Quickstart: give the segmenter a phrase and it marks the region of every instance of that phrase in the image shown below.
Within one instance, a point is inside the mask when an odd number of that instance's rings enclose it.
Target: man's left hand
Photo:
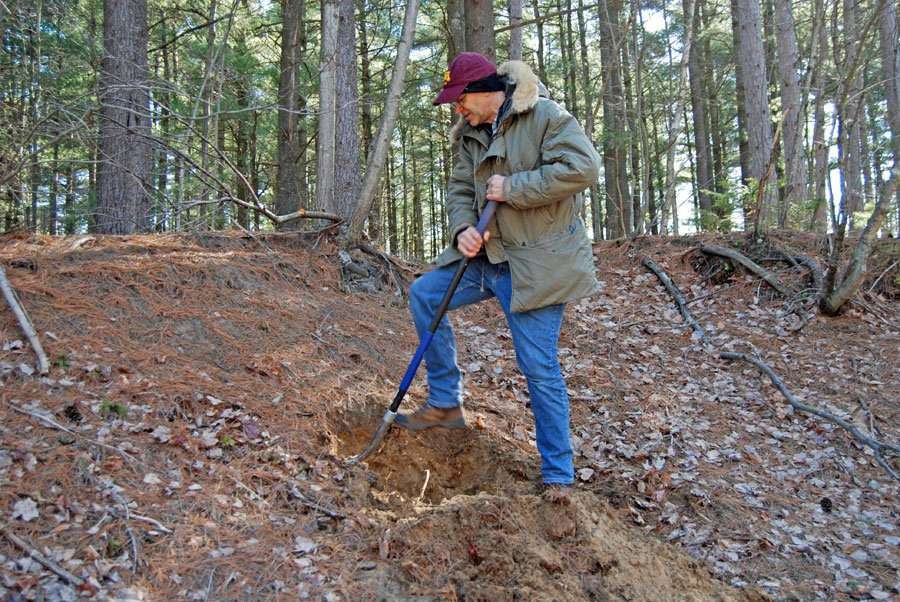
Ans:
[[[501,175],[493,175],[487,180],[486,199],[498,202],[499,203],[505,202],[504,185],[506,177]]]

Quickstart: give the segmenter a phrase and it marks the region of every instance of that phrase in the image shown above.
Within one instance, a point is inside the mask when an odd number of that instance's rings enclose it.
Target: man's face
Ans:
[[[497,107],[493,101],[494,93],[486,92],[475,92],[473,93],[465,93],[460,96],[454,104],[454,111],[465,119],[471,127],[476,127],[480,125],[492,123],[495,116]]]

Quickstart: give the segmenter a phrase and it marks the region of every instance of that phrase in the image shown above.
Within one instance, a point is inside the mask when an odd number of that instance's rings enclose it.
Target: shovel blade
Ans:
[[[344,463],[351,466],[359,463],[377,450],[382,442],[391,425],[398,414],[389,410],[385,414],[381,423],[372,438],[370,442],[364,450],[358,454],[346,460]]]

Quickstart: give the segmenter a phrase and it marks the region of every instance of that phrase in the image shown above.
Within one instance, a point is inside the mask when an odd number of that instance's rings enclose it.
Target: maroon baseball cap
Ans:
[[[450,66],[449,70],[445,72],[443,89],[432,103],[435,105],[455,102],[469,84],[495,74],[497,70],[495,64],[481,54],[474,52],[463,52],[456,56]]]

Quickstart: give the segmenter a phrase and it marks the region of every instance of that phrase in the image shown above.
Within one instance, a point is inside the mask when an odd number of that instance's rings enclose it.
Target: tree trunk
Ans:
[[[887,120],[895,135],[893,138],[892,155],[895,166],[900,159],[900,43],[898,43],[897,8],[893,2],[882,1],[880,5],[878,19],[883,80],[885,84],[885,95],[887,103]],[[897,190],[895,200],[897,227],[897,232],[900,236],[900,189]]]
[[[632,44],[636,62],[635,67],[636,94],[635,123],[639,131],[640,167],[640,185],[641,205],[639,215],[642,222],[644,217],[652,224],[655,217],[650,211],[653,204],[650,153],[650,145],[645,118],[642,71],[644,62],[645,44],[638,45],[638,32],[645,32],[642,14],[638,7],[638,0],[631,0],[631,13],[637,16],[640,27],[632,27]],[[640,233],[647,233],[647,224],[640,224],[640,228],[635,230]]]
[[[866,262],[872,251],[873,242],[886,218],[890,200],[897,191],[900,180],[900,166],[895,165],[891,177],[883,185],[873,212],[869,218],[865,227],[854,250],[850,263],[840,284],[834,288],[830,287],[820,304],[822,311],[829,315],[834,315],[838,313],[843,305],[855,295],[861,285],[866,272]],[[831,266],[831,273],[836,272],[836,266]],[[898,136],[894,134],[893,138],[895,142]]]
[[[375,143],[366,165],[366,173],[359,201],[352,216],[348,232],[348,240],[353,241],[359,240],[375,196],[389,147],[389,140],[392,135],[403,89],[404,79],[415,29],[415,25],[418,8],[418,2],[410,0],[405,13],[402,34],[398,46],[391,78],[391,83],[385,103],[385,107]]]
[[[401,246],[403,256],[408,258],[410,255],[410,222],[408,208],[408,174],[409,158],[407,152],[407,127],[401,123],[400,130],[401,155],[400,159],[401,163],[401,194],[402,198],[401,209],[401,226],[402,242]]]
[[[625,102],[621,77],[619,55],[618,49],[622,38],[620,34],[620,18],[622,5],[620,0],[601,0],[598,4],[600,24],[600,35],[603,76],[603,103],[604,125],[603,150],[604,178],[606,197],[606,217],[607,235],[610,240],[630,235],[634,226],[627,177],[627,138],[625,130]]]
[[[579,0],[577,16],[578,20],[580,55],[581,75],[581,85],[584,97],[585,107],[584,129],[589,140],[593,143],[595,126],[594,121],[594,104],[593,89],[590,76],[590,63],[588,55],[586,25],[584,11],[584,0]],[[592,218],[592,231],[594,240],[602,240],[602,223],[600,217],[599,186],[597,182],[592,182],[589,189]]]
[[[74,234],[77,222],[77,218],[75,210],[76,178],[76,170],[73,164],[67,173],[66,192],[64,204],[64,234],[69,235]]]
[[[826,17],[825,15],[824,0],[816,0],[814,19],[821,23],[817,34],[818,40],[812,75],[812,86],[815,97],[813,118],[814,122],[812,145],[813,164],[812,175],[812,188],[809,194],[814,203],[814,207],[809,229],[814,232],[826,233],[828,223],[827,214],[826,181],[828,174],[828,155],[829,145],[825,138],[825,107],[827,78],[826,73],[826,58],[828,54],[827,36],[824,25]]]
[[[522,0],[509,0],[508,4],[509,8],[510,30],[509,57],[512,60],[522,60],[522,30],[521,26],[522,18]]]
[[[216,149],[217,159],[216,163],[217,189],[217,202],[211,206],[211,219],[210,228],[216,230],[225,227],[227,206],[222,200],[229,195],[225,187],[225,170],[226,166],[221,156],[224,155],[226,146],[225,141],[226,125],[225,120],[218,117],[221,112],[218,107],[215,112]]]
[[[250,136],[249,151],[251,164],[250,169],[251,173],[250,178],[251,186],[255,194],[259,194],[260,188],[260,176],[258,146],[258,135],[259,111],[255,108],[252,113],[252,124],[250,130]],[[260,221],[261,213],[257,211],[253,213],[254,229],[258,231],[260,228]]]
[[[696,168],[699,210],[698,221],[701,229],[708,230],[713,224],[712,201],[709,192],[714,190],[714,181],[711,149],[709,144],[707,100],[705,92],[708,86],[706,82],[706,64],[703,45],[694,43],[691,48],[688,64],[693,122],[694,143],[696,150]],[[692,28],[696,40],[700,30],[703,0],[697,0],[697,8],[693,11]],[[690,0],[683,0],[683,9],[687,18]]]
[[[493,61],[496,59],[494,32],[494,19],[493,8],[491,0],[464,0],[466,32],[466,50],[480,53]]]
[[[59,144],[55,142],[52,146],[52,155],[48,217],[48,224],[47,231],[49,235],[57,235],[58,212],[59,178]]]
[[[359,100],[354,5],[354,0],[339,0],[339,20],[337,53],[336,106],[335,201],[333,212],[348,220],[351,217],[358,202],[361,185],[359,177],[360,164],[359,111]]]
[[[534,18],[536,22],[537,44],[537,61],[538,75],[541,81],[547,84],[548,82],[546,74],[545,57],[544,43],[543,22],[540,10],[539,0],[533,0],[532,3]]]
[[[169,159],[168,150],[163,144],[156,150],[156,184],[157,220],[154,226],[157,231],[165,231],[169,226],[167,218],[169,213],[168,194],[168,173]],[[158,124],[164,144],[171,144],[171,108],[173,95],[169,86],[165,86],[163,90],[157,92]],[[161,56],[162,64],[162,81],[167,82],[174,82],[172,71],[168,39],[168,24],[165,16],[160,25],[160,38],[162,42]]]
[[[755,186],[766,185],[760,197],[760,205],[754,209],[759,213],[752,216],[758,224],[765,224],[769,209],[773,203],[773,196],[765,179],[772,150],[772,140],[771,119],[768,102],[767,85],[760,5],[756,0],[732,0],[736,63],[737,71],[743,81],[741,102],[746,119],[742,127],[742,138],[746,135],[747,145],[746,171],[743,175],[745,181],[753,182]]]
[[[790,208],[802,204],[806,189],[806,178],[804,172],[802,127],[801,118],[801,96],[799,70],[799,55],[793,15],[789,0],[775,0],[775,13],[778,54],[778,69],[781,82],[781,98],[783,114],[783,150],[785,161],[785,192],[782,206],[778,216],[778,225],[782,228],[786,227],[788,214]]]
[[[100,166],[98,178],[97,230],[102,233],[121,234],[149,231],[151,198],[148,192],[150,188],[150,123],[147,72],[147,0],[104,0],[104,57],[101,70],[100,93]]]
[[[446,4],[446,11],[447,19],[446,24],[447,38],[448,64],[458,54],[466,50],[466,29],[464,0],[448,0]]]
[[[708,100],[706,104],[709,110],[710,133],[712,145],[712,153],[714,190],[719,193],[725,193],[727,182],[727,176],[724,165],[725,145],[718,100],[720,87],[719,71],[712,57],[711,46],[709,36],[703,36],[700,42],[703,62],[708,66],[708,77],[705,82],[704,95]],[[713,19],[709,4],[704,1],[700,3],[703,27],[706,32],[712,25]],[[727,220],[730,209],[722,204],[714,204],[714,210],[718,218]]]
[[[695,6],[693,0],[683,0],[685,29],[682,47],[682,54],[677,87],[675,91],[675,105],[671,115],[670,129],[667,146],[665,194],[666,198],[664,207],[668,207],[672,210],[673,222],[673,233],[678,236],[679,228],[677,208],[675,171],[674,165],[677,140],[681,133],[681,115],[685,102],[685,96],[682,91],[685,82],[688,78],[688,65],[690,58],[693,33],[693,24],[697,22],[694,18],[695,12]],[[662,224],[664,233],[666,225],[665,219]]]
[[[388,248],[390,252],[395,255],[399,254],[398,237],[397,210],[393,185],[395,180],[394,155],[393,149],[390,149],[388,155],[388,177],[386,178],[387,188],[387,214]],[[409,4],[416,4],[414,1]]]
[[[238,198],[245,203],[251,203],[251,199],[255,196],[255,191],[250,190],[247,185],[251,180],[251,165],[253,158],[250,147],[250,139],[248,121],[251,117],[250,82],[243,77],[237,77],[233,84],[236,103],[240,112],[235,118],[234,139],[234,163],[238,174],[234,175],[233,191],[235,190]],[[249,229],[250,225],[248,211],[245,205],[238,205],[236,209],[236,221],[243,229]],[[238,51],[242,54],[250,53],[245,44],[241,41]]]
[[[862,165],[861,161],[862,91],[862,79],[861,70],[853,68],[859,59],[858,55],[862,47],[857,19],[857,8],[855,0],[844,0],[843,5],[845,53],[841,71],[841,97],[843,101],[838,103],[838,111],[840,122],[840,135],[841,141],[839,162],[845,187],[842,196],[842,202],[846,207],[846,220],[850,231],[856,229],[855,213],[863,209],[863,192],[861,174]]]
[[[373,121],[371,107],[373,102],[371,69],[369,57],[369,45],[364,13],[360,11],[358,18],[358,33],[360,41],[361,81],[362,92],[361,105],[362,145],[361,149],[363,154],[362,159],[364,163],[368,163],[372,150],[373,140]],[[370,240],[375,241],[380,240],[382,235],[381,220],[382,205],[381,201],[382,195],[376,194],[370,212],[368,223],[367,233]]]
[[[216,50],[216,27],[218,0],[210,0],[208,12],[207,43],[207,52],[204,76],[197,98],[197,102],[202,103],[201,130],[201,170],[206,173],[210,166],[210,160],[209,141],[216,128],[212,108],[214,98],[217,59]],[[200,229],[209,229],[209,220],[210,186],[204,185],[202,191],[198,223]]]
[[[568,111],[579,121],[580,114],[578,106],[578,95],[576,81],[577,77],[576,72],[576,65],[575,50],[572,19],[572,9],[571,0],[566,0],[566,4],[564,12],[565,18],[565,25],[563,29],[561,21],[561,33],[560,40],[565,40],[564,51],[568,58],[566,68],[566,77],[567,85],[569,90],[568,95],[570,100],[567,104]]]
[[[410,161],[412,169],[412,237],[412,248],[414,257],[420,261],[424,260],[424,223],[422,205],[421,185],[418,170],[417,152],[414,143],[410,151]]]
[[[301,184],[301,174],[305,167],[302,163],[303,144],[300,133],[301,112],[305,104],[299,88],[299,70],[303,56],[305,33],[304,13],[306,0],[282,0],[282,28],[278,98],[278,121],[277,164],[275,188],[275,213],[279,215],[291,214],[306,205],[306,189]],[[279,229],[294,229],[300,226],[296,221],[275,225]]]
[[[659,163],[660,153],[658,146],[658,142],[657,119],[651,119],[651,138],[653,149],[653,159],[648,165],[648,196],[649,200],[648,211],[648,217],[651,234],[655,235],[659,234],[659,209],[662,202],[658,202],[655,194],[662,191],[661,170]],[[649,99],[650,107],[649,114],[655,114],[653,98]]]
[[[338,0],[323,0],[321,7],[322,32],[320,73],[319,116],[317,151],[317,205],[319,209],[334,212],[335,204],[335,192],[336,112],[337,43],[339,22],[339,13]]]

